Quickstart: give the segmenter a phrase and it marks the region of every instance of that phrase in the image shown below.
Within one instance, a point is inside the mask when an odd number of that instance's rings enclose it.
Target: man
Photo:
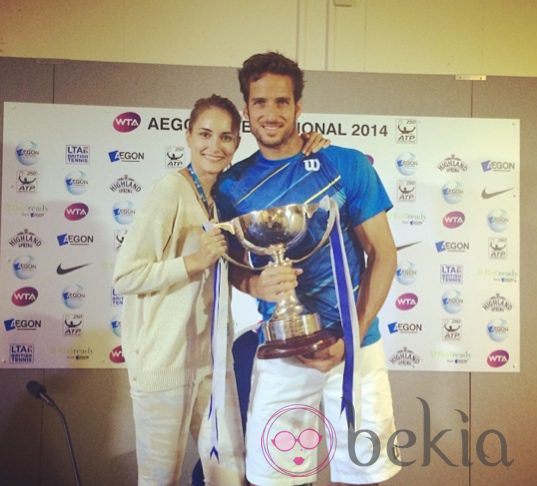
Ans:
[[[324,416],[334,426],[337,443],[330,464],[332,481],[350,484],[374,484],[392,477],[400,469],[390,458],[395,452],[386,450],[388,439],[395,430],[390,390],[376,315],[386,298],[396,267],[396,252],[386,216],[391,203],[376,173],[365,156],[358,151],[334,146],[322,150],[313,156],[305,157],[300,153],[302,142],[295,128],[302,106],[303,73],[296,63],[275,52],[251,56],[239,71],[240,87],[246,104],[244,112],[260,150],[247,159],[231,167],[221,178],[215,196],[223,221],[252,211],[289,204],[317,202],[326,194],[338,202],[342,234],[353,288],[362,347],[355,372],[355,397],[361,397],[361,402],[355,403],[360,420],[354,428],[372,430],[380,439],[381,447],[377,458],[372,439],[350,434],[345,414],[340,414],[345,349],[329,247],[326,245],[297,268],[270,268],[258,274],[232,268],[232,280],[236,286],[259,299],[259,308],[265,319],[269,318],[275,302],[295,288],[300,301],[308,310],[319,314],[324,328],[329,329],[339,339],[329,347],[306,356],[255,361],[246,433],[246,463],[248,480],[255,485],[296,485],[315,480],[320,465],[316,464],[317,454],[306,454],[305,449],[313,449],[291,433],[291,442],[278,451],[301,446],[304,457],[294,457],[288,467],[283,454],[276,460],[267,457],[268,450],[263,445],[265,428],[275,413],[289,406],[310,407],[303,410],[318,409],[322,399]],[[318,425],[307,422],[297,424],[294,417],[287,422],[282,417],[278,426],[287,432],[312,431]],[[351,461],[350,448],[355,454],[356,461]],[[355,444],[348,444],[349,438],[357,439]]]

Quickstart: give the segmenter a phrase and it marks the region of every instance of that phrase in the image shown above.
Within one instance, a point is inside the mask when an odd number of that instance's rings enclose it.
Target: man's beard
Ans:
[[[252,133],[256,139],[259,145],[269,148],[277,148],[283,146],[285,146],[287,142],[293,138],[296,133],[296,126],[294,122],[293,126],[287,127],[284,132],[282,132],[276,136],[271,136],[262,128],[257,129],[252,128]]]

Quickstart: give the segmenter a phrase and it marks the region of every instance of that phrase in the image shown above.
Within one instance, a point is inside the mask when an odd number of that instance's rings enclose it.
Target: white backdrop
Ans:
[[[165,172],[183,167],[190,157],[183,137],[190,110],[11,103],[5,103],[2,187],[0,305],[4,327],[0,330],[0,368],[107,368],[124,366],[120,346],[122,297],[113,290],[111,279],[117,250],[148,190]],[[395,204],[388,216],[398,249],[398,271],[379,320],[390,369],[506,372],[519,370],[520,303],[519,292],[519,120],[320,114],[303,114],[299,122],[301,129],[322,131],[335,144],[357,148],[368,154]],[[233,300],[238,332],[255,320],[255,305],[249,297],[236,293]],[[243,139],[235,160],[240,160],[257,149],[245,123]]]

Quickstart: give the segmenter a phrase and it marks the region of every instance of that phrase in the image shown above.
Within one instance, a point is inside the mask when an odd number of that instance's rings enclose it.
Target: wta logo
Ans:
[[[447,214],[443,217],[443,225],[447,228],[453,229],[462,226],[465,221],[465,216],[463,212],[458,211],[454,211]]]
[[[86,217],[89,211],[89,207],[83,203],[75,203],[66,207],[64,211],[64,215],[67,220],[73,221],[77,221],[82,219]]]
[[[399,296],[396,300],[396,307],[400,310],[406,311],[412,309],[416,306],[418,302],[418,298],[416,294],[412,293],[404,293]]]
[[[27,306],[32,304],[36,301],[38,297],[38,292],[36,288],[30,287],[23,287],[13,292],[11,299],[12,303],[17,306],[21,307],[23,306]]]
[[[115,130],[123,133],[132,131],[136,129],[140,126],[141,122],[141,117],[137,113],[133,112],[124,112],[114,118],[113,125]]]
[[[109,354],[109,358],[111,362],[116,363],[121,363],[125,362],[125,360],[122,353],[122,347],[119,345],[112,349],[110,353]]]
[[[490,352],[487,358],[487,363],[490,367],[497,368],[501,367],[507,364],[509,360],[509,353],[505,350],[497,350]]]

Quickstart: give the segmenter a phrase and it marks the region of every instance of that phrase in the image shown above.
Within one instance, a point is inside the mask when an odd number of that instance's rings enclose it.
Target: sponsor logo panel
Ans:
[[[462,319],[456,318],[447,318],[442,320],[442,341],[460,341],[462,337]]]
[[[38,193],[38,172],[35,170],[17,170],[16,189],[16,193]]]
[[[35,351],[33,343],[10,343],[9,346],[9,364],[33,364]]]
[[[416,144],[418,140],[418,123],[416,119],[397,119],[396,124],[396,142],[403,144]]]
[[[491,351],[487,357],[487,363],[490,367],[497,368],[505,366],[509,361],[510,357],[508,351],[501,349]]]
[[[405,346],[394,353],[388,360],[393,364],[402,367],[414,368],[421,363],[421,357],[412,350]]]
[[[113,128],[117,131],[123,133],[131,132],[135,130],[139,127],[141,123],[141,119],[140,115],[134,112],[125,112],[116,116],[113,121]]]
[[[32,141],[23,141],[17,145],[16,150],[16,155],[17,159],[22,165],[29,166],[33,165],[39,162],[40,158],[40,153],[38,145]]]
[[[63,314],[62,325],[62,335],[65,337],[79,337],[83,335],[84,319],[84,315],[80,313],[69,313]]]
[[[66,164],[77,165],[88,165],[90,162],[90,145],[68,144],[66,147],[65,160]]]

